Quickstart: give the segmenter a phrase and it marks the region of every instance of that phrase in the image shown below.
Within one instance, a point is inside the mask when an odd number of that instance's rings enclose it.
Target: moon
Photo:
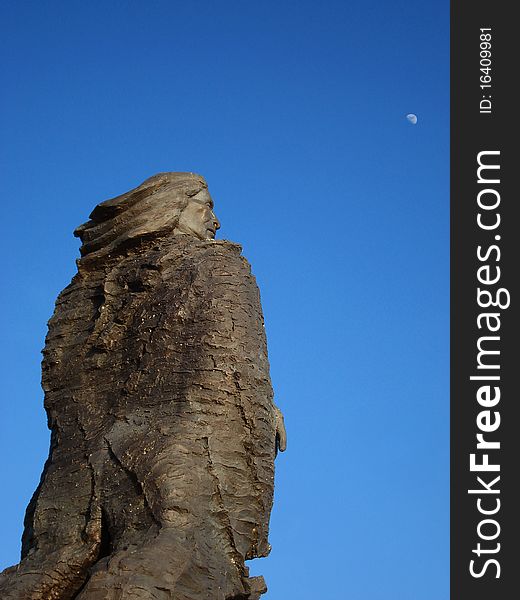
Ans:
[[[416,115],[412,113],[410,113],[406,115],[407,120],[411,123],[411,124],[416,125],[418,121],[418,119]]]

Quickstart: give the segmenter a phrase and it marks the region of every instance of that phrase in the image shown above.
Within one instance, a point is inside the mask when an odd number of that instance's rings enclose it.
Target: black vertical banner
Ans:
[[[520,153],[516,148],[520,105],[515,96],[518,67],[520,32],[514,15],[515,3],[505,1],[453,0],[451,4],[451,600],[508,600],[518,593],[520,581],[520,410],[519,292],[520,264],[520,220],[514,220],[519,208]]]

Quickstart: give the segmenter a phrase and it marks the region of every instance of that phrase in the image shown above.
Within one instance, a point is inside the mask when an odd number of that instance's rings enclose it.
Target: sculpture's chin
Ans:
[[[205,240],[214,240],[215,238],[215,233],[216,232],[208,231],[202,236],[196,236],[200,238],[198,239]]]
[[[211,239],[208,233],[202,234],[193,230],[190,230],[182,228],[178,228],[174,230],[174,235],[178,235],[189,236],[200,240],[204,240]]]

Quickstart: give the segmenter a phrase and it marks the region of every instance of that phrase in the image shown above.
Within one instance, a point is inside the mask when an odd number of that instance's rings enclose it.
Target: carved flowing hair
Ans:
[[[149,239],[175,232],[180,215],[191,197],[207,187],[207,183],[201,175],[185,172],[168,172],[158,174],[144,181],[141,185],[126,193],[98,204],[89,216],[90,220],[79,226],[73,234],[81,239],[82,244],[80,251],[82,257],[101,257],[133,244],[140,239]]]

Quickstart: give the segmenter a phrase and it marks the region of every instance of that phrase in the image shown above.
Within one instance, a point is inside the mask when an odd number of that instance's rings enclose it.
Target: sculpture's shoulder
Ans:
[[[161,260],[162,290],[166,295],[174,293],[182,295],[186,302],[191,302],[197,305],[205,300],[210,306],[219,305],[223,310],[232,311],[242,310],[251,312],[251,317],[254,322],[263,320],[259,288],[249,263],[242,254],[242,248],[239,244],[225,240],[195,240],[191,238],[173,241]]]
[[[242,245],[226,240],[196,240],[192,238],[175,239],[164,248],[163,263],[169,263],[182,261],[185,265],[190,264],[197,267],[200,272],[208,271],[216,273],[226,269],[238,275],[244,275],[251,276],[251,265],[242,254]]]
[[[209,240],[205,242],[208,246],[208,252],[217,257],[221,257],[223,261],[251,271],[250,263],[248,261],[242,254],[243,249],[240,244],[226,240]]]
[[[211,240],[205,242],[201,251],[201,260],[198,265],[202,270],[207,272],[215,282],[218,280],[242,286],[249,288],[256,293],[258,287],[249,262],[242,254],[242,245],[225,240]]]
[[[201,250],[213,255],[222,257],[231,261],[236,260],[248,263],[242,254],[242,247],[240,244],[226,240],[205,240],[198,243]]]

